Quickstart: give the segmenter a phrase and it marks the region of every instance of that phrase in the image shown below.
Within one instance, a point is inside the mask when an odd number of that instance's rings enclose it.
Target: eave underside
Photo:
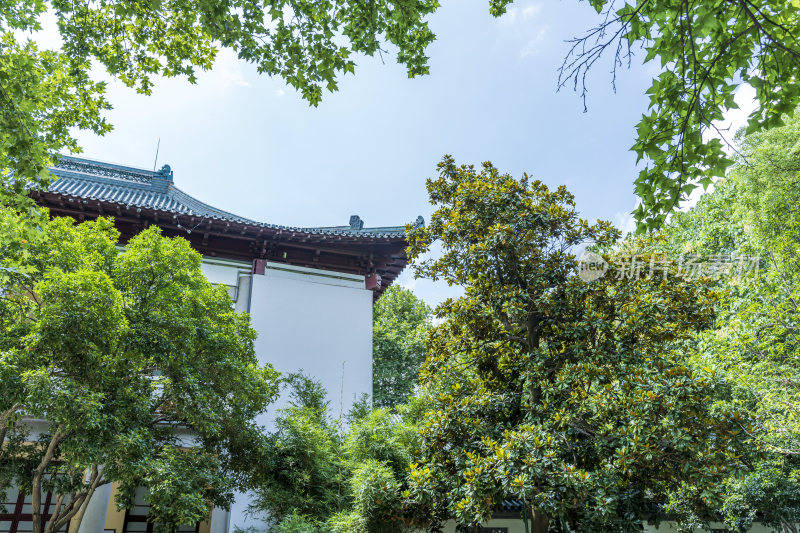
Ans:
[[[291,231],[216,219],[122,205],[116,203],[65,196],[57,193],[34,191],[31,196],[41,205],[48,208],[53,216],[68,216],[80,221],[95,219],[99,216],[113,217],[123,244],[150,225],[155,225],[161,228],[165,236],[172,237],[180,236],[188,240],[194,249],[206,256],[251,262],[256,258],[273,262],[366,276],[376,274],[381,275],[381,286],[373,292],[376,299],[397,277],[407,264],[405,239],[401,238],[320,234]]]

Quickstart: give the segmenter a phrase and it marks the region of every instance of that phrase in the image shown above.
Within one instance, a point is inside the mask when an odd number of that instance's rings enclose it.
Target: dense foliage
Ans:
[[[373,307],[373,406],[389,408],[405,402],[417,381],[420,367],[425,358],[425,340],[430,324],[431,309],[409,290],[395,284],[388,288]]]
[[[277,421],[277,429],[262,461],[253,511],[265,512],[273,530],[282,533],[399,533],[409,530],[410,520],[404,515],[402,491],[407,488],[406,475],[416,437],[414,409],[408,406],[397,406],[397,413],[382,409],[371,410],[366,403],[357,404],[345,421],[331,418],[324,390],[316,381],[296,374],[290,378],[293,400],[289,407],[282,409]]]
[[[118,483],[118,506],[130,507],[136,487],[146,487],[151,519],[167,529],[207,519],[212,506],[229,507],[235,490],[245,490],[252,482],[253,453],[263,447],[264,432],[251,421],[277,396],[277,373],[268,365],[259,367],[252,348],[255,335],[247,316],[235,313],[225,288],[212,286],[200,271],[201,258],[185,240],[161,238],[158,228],[147,229],[129,241],[123,254],[117,247],[118,233],[108,218],[76,225],[72,219],[44,219],[38,232],[24,234],[15,247],[5,247],[0,258],[0,380],[0,493],[15,485],[31,496],[35,533],[52,533],[71,520],[76,529],[94,492],[105,483]],[[41,504],[48,491],[59,504],[47,524],[42,521]],[[0,222],[4,228],[17,228],[15,215],[3,210]]]
[[[757,256],[761,258],[759,274],[755,277],[722,279],[718,281],[726,296],[719,302],[719,312],[714,329],[700,336],[694,360],[695,366],[712,368],[730,384],[732,394],[720,401],[750,413],[756,424],[748,433],[752,440],[751,453],[746,456],[748,471],[744,477],[732,476],[728,483],[724,505],[715,511],[723,516],[734,531],[745,531],[756,518],[783,532],[794,532],[800,517],[800,342],[796,319],[800,314],[800,218],[796,210],[800,202],[800,115],[786,117],[786,126],[740,137],[740,154],[737,165],[725,180],[717,182],[714,192],[703,197],[691,212],[678,214],[665,230],[663,248],[675,255],[689,252],[707,256]]]
[[[522,499],[534,532],[546,533],[550,525],[572,531],[636,531],[644,520],[658,517],[672,497],[688,483],[697,488],[696,503],[700,506],[720,501],[722,480],[742,466],[736,446],[749,422],[733,409],[716,408],[710,403],[720,385],[709,370],[696,371],[686,365],[683,348],[696,331],[712,326],[715,295],[706,282],[686,280],[669,270],[655,276],[623,271],[622,257],[606,256],[613,264],[603,277],[588,284],[577,277],[573,247],[587,241],[597,246],[612,245],[620,234],[605,221],[591,225],[578,217],[572,197],[563,186],[554,191],[526,176],[515,180],[486,162],[480,170],[456,164],[449,156],[439,166],[439,177],[427,182],[431,200],[437,208],[428,226],[415,228],[410,233],[410,257],[417,259],[417,274],[464,286],[464,297],[444,303],[436,312],[445,321],[432,330],[428,356],[420,377],[427,406],[420,430],[420,449],[410,470],[410,496],[433,529],[451,518],[464,527],[485,522],[503,498]],[[444,250],[440,258],[419,260],[437,240]]]

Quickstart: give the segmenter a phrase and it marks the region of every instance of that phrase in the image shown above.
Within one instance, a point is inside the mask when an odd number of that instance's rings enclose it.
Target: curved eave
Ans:
[[[167,236],[180,236],[189,240],[193,247],[204,255],[251,262],[255,259],[367,276],[375,273],[381,275],[382,285],[373,292],[376,299],[397,277],[407,264],[405,232],[387,231],[382,228],[359,230],[332,227],[326,228],[296,228],[256,222],[238,217],[234,219],[211,213],[202,214],[139,206],[136,202],[124,203],[56,191],[33,191],[31,196],[55,215],[73,217],[80,221],[103,216],[112,216],[124,242],[149,225],[158,225]]]

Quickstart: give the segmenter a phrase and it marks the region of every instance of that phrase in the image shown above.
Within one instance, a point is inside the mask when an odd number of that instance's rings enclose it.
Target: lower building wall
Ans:
[[[102,533],[106,528],[107,518],[110,506],[116,511],[110,498],[114,488],[111,484],[107,484],[97,488],[97,489],[87,505],[86,511],[82,520],[78,531],[74,531],[75,528],[70,527],[70,533]],[[122,529],[120,523],[120,529],[115,533],[121,533]],[[112,505],[108,505],[111,501]]]
[[[477,531],[477,533],[526,533],[525,527],[521,519],[494,519]],[[649,524],[645,524],[643,530],[646,533],[677,533],[678,529],[673,522],[662,522],[659,527]],[[759,523],[755,523],[748,533],[769,533],[773,531]],[[728,531],[722,523],[713,523],[711,533]],[[455,524],[451,522],[445,525],[443,533],[456,533]],[[709,532],[698,529],[696,533],[707,533]]]
[[[645,525],[644,531],[647,533],[676,533],[679,531],[674,522],[663,522],[657,527],[650,525]],[[756,523],[750,528],[749,533],[768,533],[774,531],[759,523]],[[723,523],[711,523],[712,533],[717,531],[722,532],[728,531]],[[694,530],[700,533],[701,530]]]
[[[91,499],[78,531],[71,528],[70,533],[124,533],[126,511],[117,509],[116,501],[117,489],[117,484],[110,484],[99,488]],[[210,520],[199,523],[197,527],[197,533],[227,533],[227,512],[221,509],[214,509]],[[216,522],[213,518],[217,516]]]

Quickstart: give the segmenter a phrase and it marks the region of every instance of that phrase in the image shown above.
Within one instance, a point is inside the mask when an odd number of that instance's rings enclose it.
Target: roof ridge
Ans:
[[[392,238],[405,236],[405,226],[364,227],[363,222],[355,215],[351,216],[350,225],[313,227],[294,227],[260,222],[217,208],[194,197],[173,185],[173,173],[169,165],[164,165],[160,171],[154,171],[70,156],[62,155],[51,171],[59,178],[49,186],[49,191],[65,195],[170,212],[174,214],[182,214],[224,220],[249,225],[299,233]]]
[[[71,156],[61,155],[58,160],[54,168],[79,173],[91,177],[113,179],[125,182],[130,182],[152,184],[153,177],[160,174],[157,172],[138,168]]]

